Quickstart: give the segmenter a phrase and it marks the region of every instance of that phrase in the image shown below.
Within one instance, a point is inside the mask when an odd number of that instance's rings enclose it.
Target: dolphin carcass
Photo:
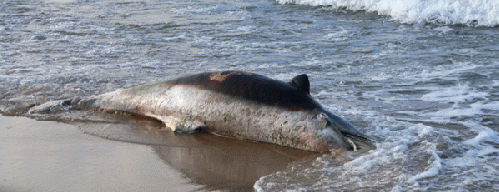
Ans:
[[[360,148],[370,148],[374,146],[368,138],[349,123],[328,111],[312,98],[310,94],[310,85],[307,75],[299,75],[295,77],[288,83],[271,79],[261,75],[234,71],[223,71],[197,74],[116,91],[83,99],[76,99],[50,102],[31,108],[28,114],[45,113],[65,105],[72,110],[97,110],[113,112],[125,112],[133,114],[152,117],[164,122],[166,126],[177,132],[193,132],[201,130],[213,133],[217,135],[232,137],[245,140],[266,142],[311,151],[323,152],[340,149],[353,150]]]

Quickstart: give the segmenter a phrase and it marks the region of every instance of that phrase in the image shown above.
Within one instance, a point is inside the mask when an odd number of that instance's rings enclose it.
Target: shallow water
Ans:
[[[397,4],[392,1],[359,1],[355,4],[338,1],[279,1],[152,1],[29,1],[5,1],[0,4],[0,112],[9,115],[23,115],[30,106],[50,100],[89,96],[181,75],[214,70],[244,70],[287,81],[295,75],[306,73],[311,78],[311,94],[334,113],[348,120],[360,130],[377,140],[378,149],[364,153],[327,154],[319,158],[261,178],[255,184],[255,189],[264,191],[301,190],[391,191],[424,190],[484,191],[499,190],[499,136],[499,36],[497,3],[488,1],[460,0],[453,4],[446,1],[416,1],[412,4]]]

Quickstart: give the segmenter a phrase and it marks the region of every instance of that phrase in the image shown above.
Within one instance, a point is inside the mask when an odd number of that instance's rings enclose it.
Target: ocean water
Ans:
[[[182,75],[215,70],[244,70],[286,81],[299,74],[308,74],[311,81],[311,94],[331,111],[352,123],[360,130],[376,140],[377,149],[365,152],[349,152],[324,154],[315,159],[291,165],[286,169],[260,178],[253,186],[258,191],[499,191],[499,68],[499,2],[490,0],[419,0],[407,2],[392,0],[276,0],[198,0],[186,1],[132,0],[128,1],[94,0],[10,1],[0,1],[0,112],[5,115],[24,115],[30,106],[53,100],[89,96]]]

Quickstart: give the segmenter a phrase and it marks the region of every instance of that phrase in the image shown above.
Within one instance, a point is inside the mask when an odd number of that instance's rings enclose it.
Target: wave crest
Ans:
[[[499,25],[499,1],[491,0],[415,0],[409,1],[387,0],[277,0],[278,3],[285,4],[296,4],[316,6],[332,6],[335,8],[345,8],[351,10],[363,10],[371,12],[376,12],[381,15],[387,15],[400,22],[409,24],[422,23],[444,24],[451,25],[461,24],[475,26],[495,26]]]

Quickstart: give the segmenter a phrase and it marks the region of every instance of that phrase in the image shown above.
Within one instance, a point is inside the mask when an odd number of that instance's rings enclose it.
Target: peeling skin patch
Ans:
[[[224,81],[230,77],[230,76],[235,75],[246,75],[250,76],[254,74],[238,72],[222,71],[220,72],[213,73],[209,75],[209,79],[212,81],[216,81],[220,82]]]

